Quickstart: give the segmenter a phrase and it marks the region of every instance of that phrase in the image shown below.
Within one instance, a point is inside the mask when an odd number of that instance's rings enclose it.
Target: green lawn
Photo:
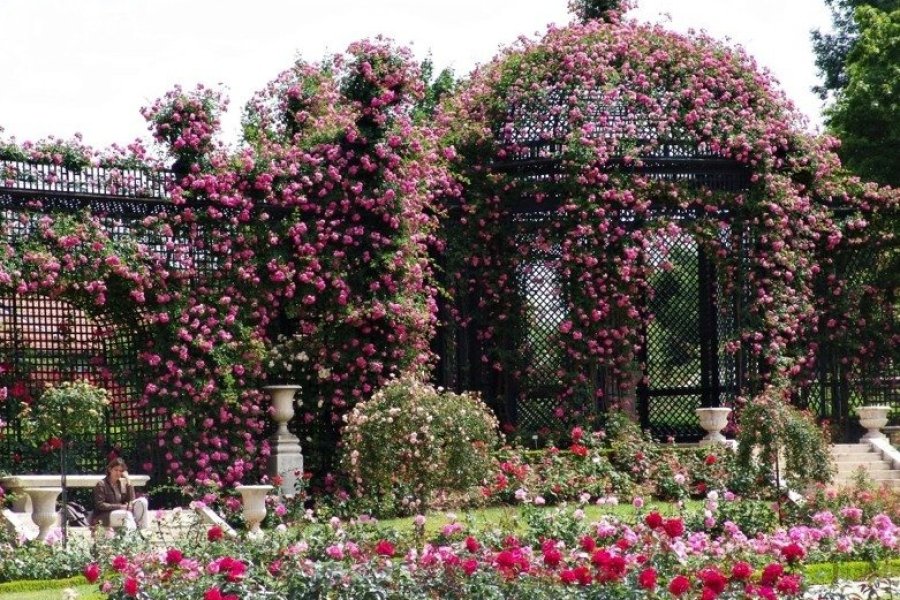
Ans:
[[[79,594],[75,597],[81,600],[101,600],[106,597],[97,591],[97,585],[82,585],[69,588],[61,588],[57,587],[50,589],[25,592],[0,593],[0,599],[5,600],[60,600],[63,596],[63,589],[73,589]]]
[[[520,509],[516,506],[499,506],[480,509],[470,509],[442,512],[431,512],[427,514],[425,537],[435,536],[443,526],[454,521],[448,515],[454,514],[459,522],[471,523],[475,529],[482,530],[498,527],[518,529],[520,525],[519,520]],[[599,506],[591,504],[584,507],[585,519],[589,521],[596,520],[607,514],[628,521],[634,520],[637,511],[628,501],[615,506]],[[678,507],[672,502],[648,501],[641,511],[641,515],[655,510],[666,516],[672,516],[678,513]],[[380,521],[383,526],[396,529],[402,532],[411,532],[413,528],[413,517],[405,517]],[[690,500],[685,503],[685,511],[694,511],[703,507],[703,502],[698,500]],[[577,507],[573,504],[569,504],[570,511]]]

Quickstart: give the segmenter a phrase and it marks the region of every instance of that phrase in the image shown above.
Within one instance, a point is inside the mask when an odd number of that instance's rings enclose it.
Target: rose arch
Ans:
[[[822,363],[821,341],[835,338],[836,330],[854,329],[853,341],[842,350],[843,378],[893,325],[890,287],[876,282],[863,292],[835,268],[846,249],[866,246],[876,254],[891,243],[890,227],[872,226],[879,216],[896,210],[897,194],[847,178],[831,150],[834,141],[805,134],[797,113],[747,55],[701,35],[684,36],[607,13],[604,18],[552,29],[539,41],[520,41],[475,74],[446,107],[442,115],[458,153],[456,169],[465,185],[461,200],[447,203],[445,268],[455,299],[445,306],[445,319],[454,323],[441,339],[442,375],[452,386],[481,388],[510,428],[537,434],[574,420],[591,420],[616,407],[633,411],[659,438],[697,436],[694,407],[737,405],[759,396],[810,402],[809,387]],[[826,320],[842,288],[863,293],[876,316],[860,331],[851,315]],[[884,369],[894,369],[895,339],[883,347]],[[834,408],[816,398],[823,417]]]
[[[78,449],[70,454],[77,460],[76,470],[100,471],[108,455],[120,455],[131,459],[146,455],[140,441],[146,442],[156,420],[142,401],[147,371],[140,357],[149,344],[148,290],[166,288],[164,261],[124,234],[123,224],[107,214],[102,217],[78,210],[67,200],[69,211],[61,212],[60,200],[47,197],[27,209],[4,207],[0,269],[0,365],[4,397],[2,418],[8,424],[0,438],[4,446],[4,468],[17,472],[45,469],[53,463],[54,455],[48,453],[55,440],[25,440],[17,425],[20,408],[34,401],[48,387],[71,379],[85,379],[109,391],[111,402],[105,426],[90,438],[72,440]]]

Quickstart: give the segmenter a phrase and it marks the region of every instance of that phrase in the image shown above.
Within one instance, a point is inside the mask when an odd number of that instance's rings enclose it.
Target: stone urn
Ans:
[[[57,500],[62,491],[62,487],[42,487],[40,488],[25,488],[23,491],[30,497],[32,505],[32,519],[39,528],[37,540],[45,541],[51,529],[51,528],[59,524],[59,515],[56,509]]]
[[[878,439],[884,439],[887,437],[880,430],[886,426],[888,422],[888,416],[891,410],[891,406],[877,405],[871,406],[863,406],[856,409],[861,426],[868,430],[861,440]]]
[[[268,493],[274,487],[270,485],[240,485],[235,488],[242,496],[243,509],[242,513],[244,517],[249,537],[258,537],[262,536],[262,531],[259,526],[266,516],[267,512],[265,504],[265,500]]]
[[[701,408],[695,409],[699,419],[701,427],[708,433],[701,441],[701,445],[707,445],[715,443],[725,443],[727,440],[721,432],[728,424],[728,417],[732,410],[731,408],[723,407],[712,407],[708,408]]]
[[[288,425],[294,414],[295,395],[302,386],[294,385],[272,385],[264,388],[272,397],[272,413],[277,426],[277,430],[270,439],[271,452],[268,465],[268,475],[273,478],[280,477],[282,494],[286,496],[294,496],[298,481],[298,473],[302,477],[304,463],[301,446],[298,438],[288,430]]]

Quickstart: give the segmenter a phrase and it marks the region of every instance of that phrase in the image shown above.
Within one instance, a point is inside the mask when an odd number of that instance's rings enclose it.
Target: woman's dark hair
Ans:
[[[108,476],[112,469],[116,467],[123,467],[127,472],[127,466],[125,462],[122,458],[116,458],[113,459],[107,464],[106,469],[106,473]]]

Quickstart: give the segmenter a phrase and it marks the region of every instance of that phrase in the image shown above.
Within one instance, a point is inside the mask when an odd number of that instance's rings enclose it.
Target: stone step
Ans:
[[[875,488],[884,488],[900,490],[900,479],[886,479],[884,480],[876,479],[869,480]],[[832,482],[832,486],[838,488],[851,486],[854,482],[853,480],[836,480]]]
[[[867,457],[863,459],[855,459],[857,460],[847,459],[833,461],[835,465],[838,469],[845,468],[853,468],[856,466],[864,466],[868,467],[871,466],[884,465],[890,469],[890,463],[876,456],[872,456],[871,458]]]
[[[832,458],[837,462],[862,462],[883,461],[882,457],[880,453],[873,452],[866,454],[834,455]]]
[[[866,443],[867,444],[834,444],[831,449],[833,454],[861,454],[872,453],[873,450],[870,444]]]

